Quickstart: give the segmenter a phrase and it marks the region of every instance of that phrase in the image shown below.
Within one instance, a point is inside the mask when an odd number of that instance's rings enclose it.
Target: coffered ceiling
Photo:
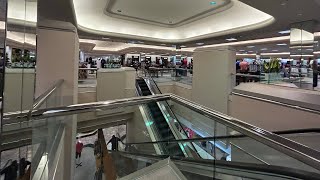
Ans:
[[[275,21],[273,17],[265,13],[243,3],[237,0],[228,1],[224,0],[215,1],[217,4],[210,4],[214,1],[202,0],[165,0],[161,1],[151,0],[134,0],[126,1],[122,0],[113,2],[113,5],[108,6],[109,0],[73,0],[79,29],[93,34],[117,37],[122,38],[130,38],[153,41],[173,43],[180,43],[204,38],[213,37],[260,28],[268,25]]]
[[[218,0],[214,1],[210,0],[198,0],[195,7],[195,1],[193,0],[131,0],[107,0],[106,4],[105,13],[106,15],[114,17],[133,21],[162,26],[169,27],[174,27],[206,17],[227,9],[232,6],[231,0]]]

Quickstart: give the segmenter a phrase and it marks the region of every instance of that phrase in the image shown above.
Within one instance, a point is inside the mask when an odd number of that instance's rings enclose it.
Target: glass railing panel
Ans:
[[[64,122],[72,120],[72,116],[67,116],[63,117],[55,117],[44,119],[34,119],[33,122],[31,132],[32,130],[32,157],[31,176],[32,178],[47,177],[52,176],[53,174],[55,159],[58,155],[59,143],[60,145],[62,138],[63,140],[64,126],[65,126]]]
[[[214,157],[221,160],[247,163],[251,163],[273,165],[305,170],[312,172],[317,172],[319,171],[304,163],[262,143],[255,139],[237,131],[232,128],[220,123],[220,122],[224,122],[217,116],[216,118],[210,117],[204,115],[194,111],[178,103],[171,101],[171,108],[180,121],[184,126],[190,127],[191,130],[195,132],[195,137],[200,137],[204,138],[209,137],[215,137],[216,139],[210,144],[213,144]],[[232,138],[234,137],[240,137],[238,138]]]
[[[54,143],[59,136],[58,132],[62,129],[67,117],[72,117],[72,115],[67,115],[60,116],[65,112],[77,114],[77,126],[79,134],[115,126],[125,125],[125,133],[120,133],[108,131],[105,134],[114,135],[120,139],[123,143],[119,143],[118,150],[122,152],[146,154],[147,155],[157,155],[174,157],[179,159],[206,160],[215,160],[224,162],[239,163],[247,163],[257,165],[265,165],[285,167],[296,169],[300,169],[311,172],[318,172],[314,166],[308,165],[300,158],[294,158],[294,152],[288,155],[284,153],[290,151],[295,152],[295,149],[284,151],[280,148],[287,148],[279,142],[272,145],[274,140],[268,139],[266,131],[259,129],[248,129],[243,122],[234,119],[230,119],[223,115],[209,110],[206,108],[183,100],[179,101],[173,96],[164,109],[158,108],[159,112],[155,112],[154,104],[162,106],[165,101],[144,101],[131,105],[122,105],[132,101],[127,99],[120,101],[113,101],[84,105],[79,105],[78,111],[73,110],[78,106],[73,106],[65,107],[64,112],[58,109],[47,110],[41,115],[49,117],[51,112],[59,116],[55,119],[47,118],[40,121],[36,115],[33,121],[33,134],[32,138],[33,148],[33,162],[35,166],[44,162],[45,167],[49,167],[51,155],[57,151]],[[154,113],[166,115],[163,119],[155,118]],[[181,130],[189,131],[186,136]],[[41,174],[45,173],[46,169],[42,168]],[[150,97],[142,97],[137,99],[147,99]],[[169,106],[172,110],[173,115],[169,111]],[[34,167],[33,175],[37,171]],[[110,141],[110,137],[105,140]],[[47,174],[50,176],[50,170]],[[259,131],[261,134],[255,133]]]

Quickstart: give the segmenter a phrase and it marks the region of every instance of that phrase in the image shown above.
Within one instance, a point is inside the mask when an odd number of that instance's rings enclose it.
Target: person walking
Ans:
[[[311,67],[312,67],[313,73],[313,89],[318,86],[318,73],[319,75],[318,63],[316,59],[314,60],[313,61]]]
[[[112,146],[112,150],[114,151],[118,151],[118,146],[119,142],[118,144],[119,141],[123,143],[124,144],[121,139],[117,137],[114,135],[112,137],[107,144],[107,146],[110,142]]]

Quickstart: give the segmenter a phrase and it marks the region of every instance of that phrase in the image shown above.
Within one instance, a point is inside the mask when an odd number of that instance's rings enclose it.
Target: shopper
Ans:
[[[249,65],[250,64],[242,59],[240,61],[240,65],[239,63],[240,67],[240,72],[242,73],[246,73],[244,74],[248,73]]]
[[[107,68],[105,66],[107,63],[105,59],[102,59],[101,62],[101,68]]]
[[[313,88],[314,88],[318,86],[318,75],[319,73],[318,64],[317,60],[313,60],[312,66],[313,74]]]
[[[16,180],[17,178],[18,164],[16,160],[12,162],[11,165],[10,165],[2,170],[0,174],[3,175],[4,173],[5,178],[4,176],[4,180]]]
[[[119,141],[123,143],[122,140],[114,135],[112,137],[107,144],[107,146],[110,142],[112,146],[112,150],[114,151],[118,151],[118,143]]]
[[[22,178],[25,174],[26,169],[28,165],[31,165],[31,162],[26,160],[25,158],[21,158],[19,164],[19,177]]]
[[[83,144],[79,139],[76,144],[76,159],[80,158],[79,159],[81,158],[81,155],[83,148],[84,145]]]

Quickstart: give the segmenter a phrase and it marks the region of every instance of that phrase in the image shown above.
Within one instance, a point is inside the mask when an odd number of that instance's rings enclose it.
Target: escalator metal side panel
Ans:
[[[160,139],[160,137],[159,133],[158,133],[156,128],[153,126],[152,125],[150,121],[150,117],[146,111],[147,111],[145,106],[144,105],[140,105],[139,108],[139,110],[142,116],[142,118],[144,122],[149,135],[150,135],[151,141],[155,142],[156,141],[159,139]],[[162,147],[155,143],[154,145],[153,143],[156,153],[160,155],[160,154],[164,154],[164,149]]]

